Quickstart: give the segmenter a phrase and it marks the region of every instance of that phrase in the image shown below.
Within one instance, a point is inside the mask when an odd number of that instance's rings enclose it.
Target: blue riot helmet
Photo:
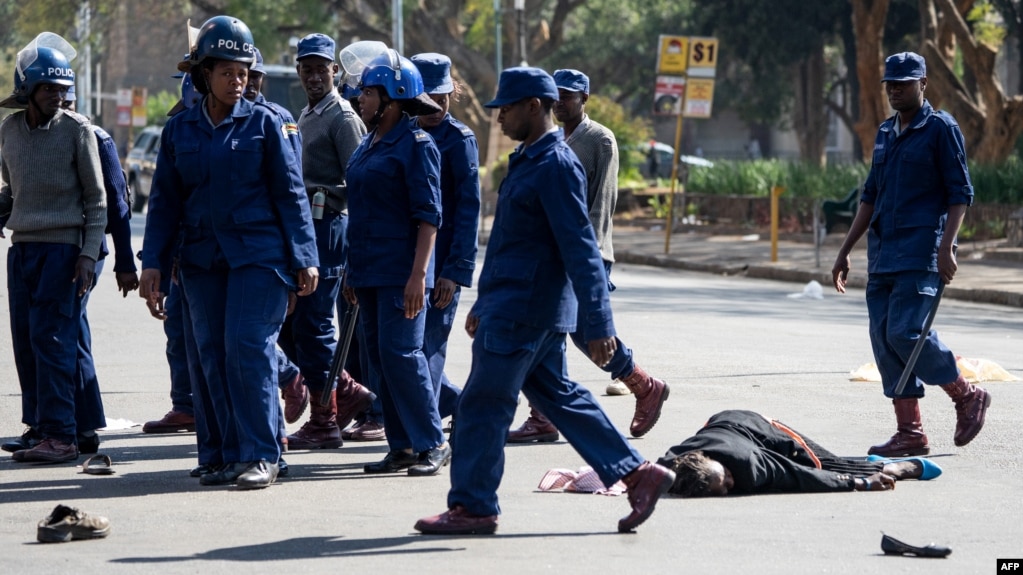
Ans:
[[[24,68],[18,67],[15,72],[15,94],[20,103],[27,104],[29,98],[39,84],[55,84],[69,87],[73,85],[75,76],[67,57],[56,49],[45,47],[37,47],[35,50],[36,58]]]
[[[255,48],[252,35],[248,25],[234,17],[221,15],[211,18],[204,23],[198,33],[191,59],[193,64],[200,64],[210,58],[247,63],[252,64],[255,60]]]
[[[205,96],[209,91],[202,70],[210,65],[210,61],[215,59],[252,64],[255,60],[255,48],[251,32],[246,24],[240,20],[229,16],[216,16],[206,21],[198,32],[195,45],[190,54],[190,73],[196,90]]]
[[[341,95],[346,99],[351,100],[358,98],[360,94],[359,86],[361,82],[361,76],[366,66],[376,58],[389,50],[384,42],[363,40],[351,43],[340,50],[337,59],[341,67],[340,82]]]
[[[62,107],[66,108],[70,108],[71,105],[77,101],[77,97],[75,87],[73,83],[68,89],[64,97]]]
[[[428,115],[441,111],[440,107],[425,94],[421,74],[412,62],[399,54],[396,50],[388,49],[385,53],[372,60],[362,72],[360,88],[369,87],[377,87],[382,88],[388,99],[410,101],[404,108],[405,112],[411,115]],[[378,109],[377,116],[381,113]]]

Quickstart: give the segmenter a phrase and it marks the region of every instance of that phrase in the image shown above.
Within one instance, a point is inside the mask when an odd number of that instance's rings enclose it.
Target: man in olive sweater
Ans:
[[[12,245],[8,250],[8,286],[13,349],[22,392],[23,422],[42,439],[34,447],[13,453],[15,461],[69,461],[77,459],[75,411],[75,370],[82,297],[91,285],[107,221],[105,196],[97,140],[86,118],[60,108],[74,74],[65,56],[55,50],[39,47],[39,58],[24,70],[14,94],[27,109],[11,114],[0,126],[0,180],[0,217],[9,216],[6,226],[11,230]]]

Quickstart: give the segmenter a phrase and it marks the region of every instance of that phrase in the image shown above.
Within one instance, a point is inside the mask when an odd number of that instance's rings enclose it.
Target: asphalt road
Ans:
[[[539,479],[549,468],[577,468],[584,464],[567,443],[507,447],[507,468],[500,492],[503,513],[496,537],[421,537],[411,528],[416,519],[443,511],[449,472],[431,478],[365,476],[361,466],[384,455],[384,443],[348,443],[339,450],[288,453],[292,476],[256,493],[200,485],[186,474],[195,461],[194,434],[143,435],[139,426],[102,432],[101,451],[113,457],[116,475],[91,477],[72,465],[26,465],[0,456],[0,544],[8,573],[276,573],[351,572],[480,573],[606,572],[939,574],[994,573],[996,558],[1023,557],[1023,482],[1021,475],[1023,383],[985,383],[994,398],[986,428],[965,449],[953,446],[954,412],[950,400],[936,389],[922,402],[924,425],[943,475],[932,482],[901,482],[892,492],[761,496],[695,500],[665,499],[636,534],[617,535],[615,522],[629,510],[626,498],[537,492]],[[669,381],[673,390],[659,424],[644,438],[631,440],[642,453],[653,460],[720,409],[748,408],[779,418],[838,454],[858,456],[894,432],[894,417],[877,384],[849,382],[848,373],[871,360],[862,290],[841,296],[826,290],[824,300],[790,299],[803,285],[627,265],[615,267],[613,303],[618,331],[644,369]],[[122,300],[107,269],[89,307],[108,421],[141,423],[162,416],[170,407],[163,332],[135,294]],[[935,324],[950,347],[963,357],[988,359],[1023,377],[1023,310],[945,301]],[[35,543],[35,527],[60,502],[110,517],[112,532],[108,539],[44,545]],[[0,328],[0,438],[21,433],[19,392],[7,326]],[[596,392],[612,418],[626,431],[633,407],[633,397],[603,397],[607,376],[569,349],[569,373]],[[939,543],[953,548],[944,560],[886,557],[879,551],[882,530],[912,544]],[[470,360],[468,336],[456,329],[450,344],[449,377],[464,382]],[[462,318],[475,297],[471,289],[463,295]],[[0,309],[7,310],[7,290],[0,290]],[[514,424],[526,418],[524,401]]]

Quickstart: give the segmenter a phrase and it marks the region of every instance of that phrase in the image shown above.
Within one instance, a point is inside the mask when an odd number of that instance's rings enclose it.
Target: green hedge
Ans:
[[[861,185],[869,170],[866,164],[854,164],[830,166],[823,169],[801,163],[777,160],[739,161],[715,161],[713,167],[690,167],[688,191],[695,193],[768,196],[770,188],[776,184],[785,188],[785,194],[794,197],[823,198],[841,198],[853,188]],[[1023,204],[1023,161],[1013,156],[999,166],[973,164],[970,168],[977,203]]]

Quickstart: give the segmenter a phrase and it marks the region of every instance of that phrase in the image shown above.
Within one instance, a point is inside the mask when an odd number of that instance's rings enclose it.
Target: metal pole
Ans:
[[[503,43],[502,32],[502,15],[501,0],[494,0],[495,37],[495,67],[498,78],[502,71],[502,47]]]
[[[525,20],[524,9],[525,0],[515,0],[514,5],[516,11],[517,25],[518,46],[520,59],[520,66],[528,66],[527,62],[525,30]]]
[[[392,0],[392,39],[394,47],[400,54],[404,54],[403,41],[403,21],[402,0]]]
[[[78,98],[76,105],[78,112],[87,117],[92,117],[91,94],[91,46],[90,42],[91,30],[91,15],[90,4],[88,0],[83,0],[80,7],[78,18],[78,40],[80,48],[81,59],[78,68],[79,69]]]

